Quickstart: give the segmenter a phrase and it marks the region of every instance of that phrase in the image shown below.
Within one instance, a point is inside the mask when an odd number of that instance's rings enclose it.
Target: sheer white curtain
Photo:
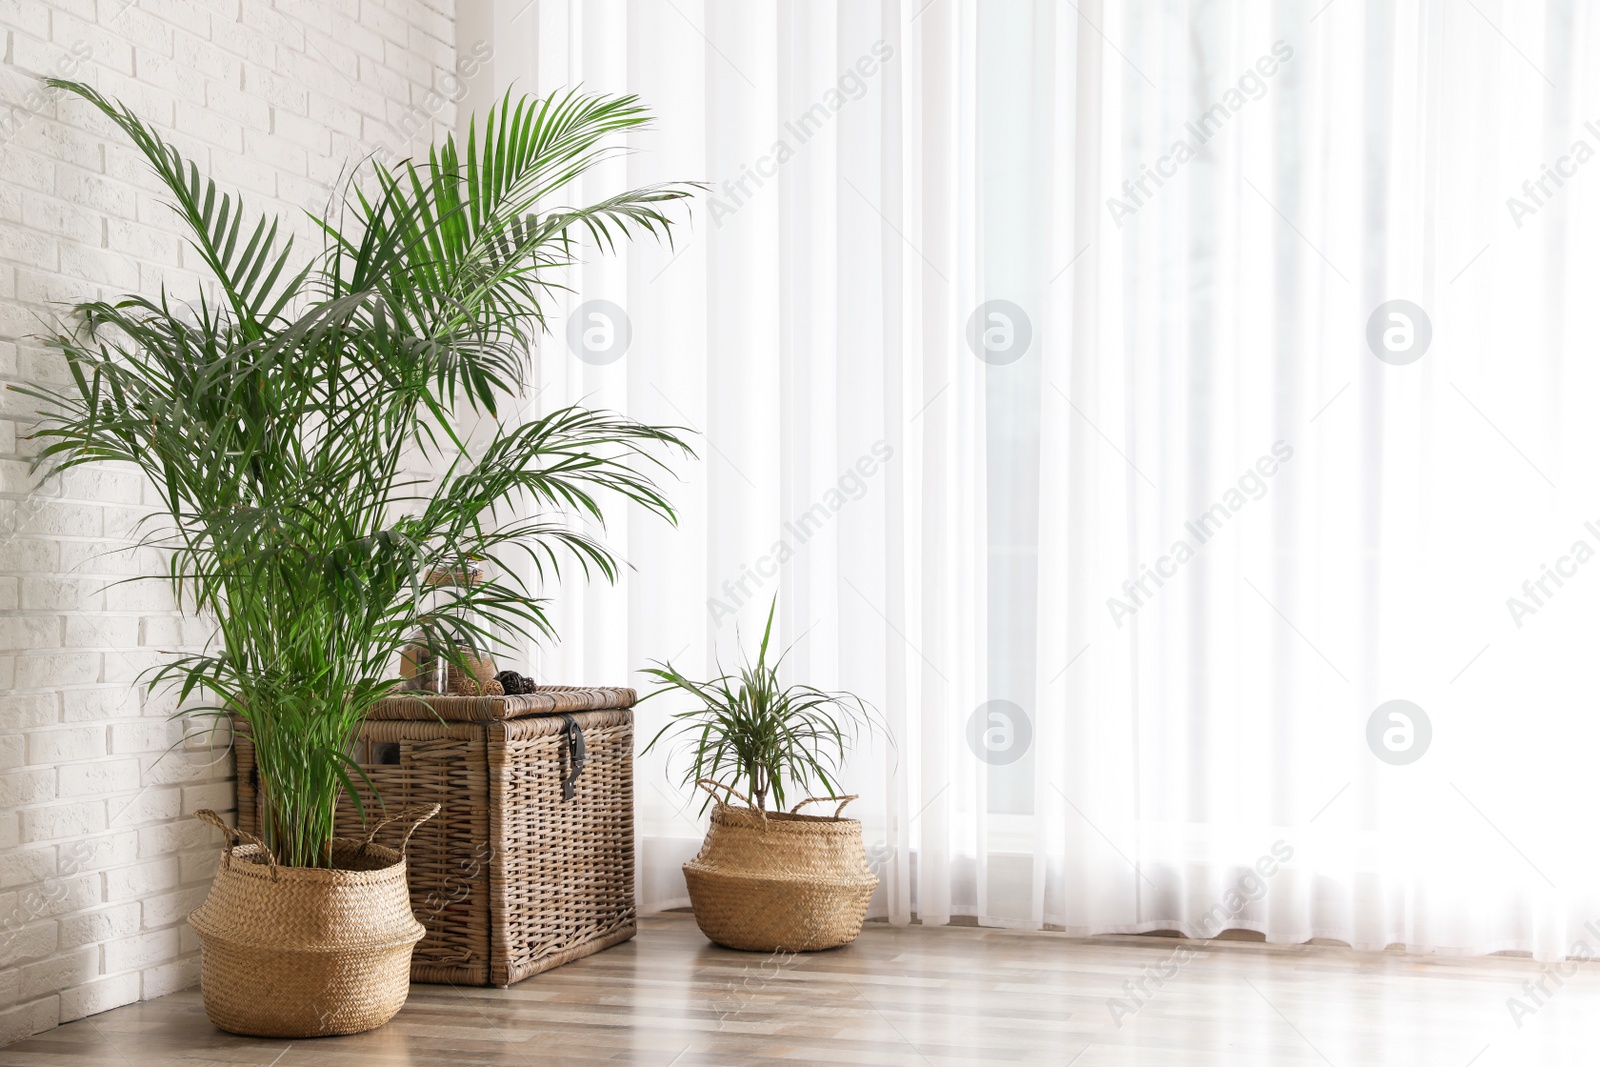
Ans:
[[[480,1],[461,22],[493,38],[495,88],[636,91],[660,118],[587,193],[667,177],[712,183],[676,246],[591,258],[541,355],[536,409],[579,398],[700,431],[703,461],[686,468],[674,530],[629,514],[607,533],[635,567],[618,587],[561,590],[563,644],[536,654],[542,678],[614,684],[657,657],[702,671],[755,631],[774,593],[796,678],[859,692],[884,711],[894,742],[861,749],[848,776],[885,882],[878,905],[890,917],[1100,931],[1258,929],[1276,942],[1321,937],[1444,952],[1569,952],[1600,912],[1600,875],[1588,845],[1600,543],[1592,306],[1600,120],[1595,21],[1585,5],[1335,0],[1330,4],[909,3]],[[699,808],[651,754],[638,767],[643,907],[685,903],[679,865],[697,847]],[[641,709],[645,737],[671,705]]]

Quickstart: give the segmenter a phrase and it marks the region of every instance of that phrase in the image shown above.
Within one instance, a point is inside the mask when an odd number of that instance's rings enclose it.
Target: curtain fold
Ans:
[[[1597,374],[1587,318],[1596,279],[1593,158],[1600,146],[1594,18],[1575,3],[1139,3],[815,2],[478,0],[494,9],[497,89],[638,92],[659,122],[573,197],[666,178],[710,184],[674,243],[587,256],[540,352],[530,413],[579,399],[696,431],[701,455],[672,490],[678,527],[623,513],[604,534],[633,565],[616,588],[569,582],[556,589],[562,643],[528,652],[541,679],[631,685],[651,659],[706,673],[750,646],[774,596],[794,678],[862,694],[888,726],[856,751],[846,779],[883,885],[873,909],[889,919],[1110,931],[1254,929],[1281,943],[1332,937],[1364,949],[1569,954],[1600,915],[1600,874],[1585,841],[1596,736],[1591,662],[1600,605]],[[698,848],[701,809],[656,750],[639,759],[640,903],[647,910],[687,904],[678,866]],[[641,707],[641,740],[662,725],[671,701]]]

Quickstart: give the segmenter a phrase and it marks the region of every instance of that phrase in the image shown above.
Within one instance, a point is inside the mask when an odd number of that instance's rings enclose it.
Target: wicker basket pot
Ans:
[[[253,1036],[295,1038],[359,1033],[382,1025],[396,1014],[408,998],[411,950],[425,932],[412,914],[407,885],[403,841],[398,851],[366,841],[333,840],[333,868],[280,867],[258,837],[225,824],[213,811],[199,811],[196,816],[229,836],[207,900],[188,917],[202,945],[201,983],[204,1006],[209,1019],[222,1030]],[[437,812],[437,804],[418,818],[410,811],[393,818],[411,820],[411,829]]]
[[[683,869],[697,925],[711,941],[729,948],[756,951],[814,951],[851,943],[859,934],[878,878],[868,867],[859,821],[839,817],[845,805],[856,797],[807,799],[788,813],[734,807],[712,792],[716,802],[703,848]],[[840,800],[834,816],[801,815],[799,809],[820,799]],[[749,800],[725,786],[703,781],[702,787],[719,790]]]

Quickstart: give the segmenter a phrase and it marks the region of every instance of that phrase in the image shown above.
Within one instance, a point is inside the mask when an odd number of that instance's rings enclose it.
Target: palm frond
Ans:
[[[296,274],[291,264],[293,238],[278,244],[279,220],[256,215],[253,229],[247,221],[243,199],[238,193],[220,193],[215,181],[202,177],[196,164],[184,160],[179,151],[127,107],[109,99],[84,83],[50,77],[45,84],[84,98],[125,132],[171,195],[171,205],[190,231],[189,239],[225,295],[239,324],[252,336],[258,336],[296,294],[311,268],[309,263]]]

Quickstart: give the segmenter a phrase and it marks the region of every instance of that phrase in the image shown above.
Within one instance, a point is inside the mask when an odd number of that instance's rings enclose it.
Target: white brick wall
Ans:
[[[30,405],[15,394],[0,393],[0,1044],[107,1008],[184,988],[197,981],[197,944],[183,920],[206,892],[220,841],[188,816],[199,807],[234,808],[231,759],[200,744],[159,758],[180,732],[169,699],[140,692],[133,679],[166,650],[202,638],[203,629],[172,614],[169,597],[157,584],[106,588],[118,578],[155,569],[149,553],[121,551],[150,494],[134,473],[112,469],[78,471],[32,493],[23,435]],[[37,74],[77,77],[132,105],[221,183],[246,190],[254,208],[293,215],[302,241],[312,240],[299,208],[327,203],[326,183],[367,152],[411,148],[390,125],[406,118],[426,142],[454,122],[455,82],[453,0],[0,0],[4,63],[0,75],[0,381],[60,380],[59,360],[29,340],[48,302],[166,286],[185,297],[195,291],[194,261],[156,187],[125,140],[81,102],[56,100],[40,90]]]

